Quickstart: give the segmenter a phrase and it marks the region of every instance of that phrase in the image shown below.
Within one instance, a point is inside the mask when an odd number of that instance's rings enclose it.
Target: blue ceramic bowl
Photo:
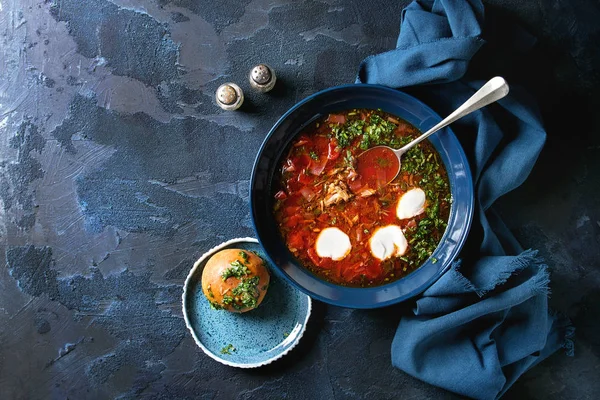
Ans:
[[[335,305],[352,308],[377,308],[401,302],[422,292],[446,272],[464,244],[472,221],[474,206],[472,181],[467,159],[457,139],[450,129],[446,128],[430,137],[430,141],[439,153],[448,173],[453,201],[446,231],[433,255],[438,261],[433,264],[429,259],[419,268],[404,278],[385,285],[367,288],[356,288],[337,285],[326,281],[302,267],[299,261],[288,250],[278,229],[272,212],[279,165],[295,136],[314,120],[331,113],[356,108],[380,109],[404,119],[424,132],[442,119],[430,108],[415,98],[399,91],[382,86],[354,84],[330,88],[310,96],[297,104],[282,116],[273,127],[264,141],[255,162],[251,179],[250,198],[252,218],[258,239],[278,274],[313,298]]]

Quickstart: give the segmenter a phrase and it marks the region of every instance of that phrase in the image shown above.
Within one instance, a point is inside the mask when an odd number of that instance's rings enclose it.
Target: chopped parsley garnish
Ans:
[[[245,308],[256,308],[258,304],[258,300],[260,296],[260,292],[258,286],[260,279],[257,275],[250,278],[242,278],[240,283],[236,287],[231,290],[230,294],[223,294],[222,305],[215,302],[210,302],[211,308],[219,310],[230,306],[237,310],[241,310]],[[262,290],[265,291],[268,285],[264,285]]]
[[[249,263],[249,257],[247,253],[243,251],[240,251],[239,254],[242,258],[244,263],[246,264]]]
[[[213,298],[214,298],[214,294],[212,290],[211,285],[208,285],[207,287],[207,291],[210,297]]]
[[[230,263],[231,267],[226,269],[221,275],[222,280],[225,281],[230,277],[234,277],[239,278],[250,274],[250,271],[247,266],[243,265],[238,259]]]
[[[319,158],[316,152],[314,151],[310,151],[309,155],[311,159],[316,160],[320,159]]]
[[[217,310],[221,310],[225,308],[220,304],[215,301],[209,301],[209,302],[211,309]]]
[[[408,264],[414,267],[420,265],[429,258],[439,243],[440,238],[448,224],[441,216],[442,202],[451,203],[450,196],[444,194],[449,192],[449,185],[439,172],[443,170],[439,156],[433,152],[425,153],[424,148],[420,146],[416,146],[403,155],[401,166],[401,171],[413,175],[417,175],[421,177],[420,181],[414,183],[425,192],[427,205],[425,214],[420,216],[416,227],[406,231],[406,237],[410,245],[411,260]],[[431,258],[432,263],[436,263],[437,259]],[[403,190],[407,190],[411,187],[402,187]]]
[[[353,140],[363,134],[363,130],[365,123],[362,119],[354,119],[352,120],[348,120],[344,125],[335,124],[331,126],[332,132],[338,142],[338,145],[343,148],[349,146]]]
[[[406,232],[406,236],[410,246],[410,251],[414,256],[415,259],[410,261],[408,265],[421,265],[425,260],[429,258],[438,245],[439,239],[433,232],[439,229],[442,233],[447,224],[444,220],[435,216],[431,217],[427,216],[419,221],[416,228],[408,229]],[[431,208],[435,207],[439,203],[435,203]],[[432,259],[433,264],[438,260]]]
[[[394,136],[393,132],[397,126],[393,123],[383,119],[378,114],[372,114],[369,121],[369,124],[365,127],[363,136],[359,147],[363,150],[367,150],[369,148],[378,145],[389,145]]]
[[[230,355],[237,350],[232,344],[228,344],[228,345],[223,347],[220,351],[221,354],[226,355],[224,354]]]
[[[241,282],[232,290],[232,294],[236,297],[236,301],[241,304],[245,307],[251,308],[255,308],[257,306],[260,293],[258,289],[259,277],[255,276],[251,278],[243,278]]]
[[[384,168],[389,166],[390,164],[390,160],[386,158],[380,157],[376,159],[378,166]]]
[[[343,124],[331,124],[332,135],[337,139],[339,146],[343,148],[348,146],[356,139],[360,137],[360,149],[365,150],[373,146],[380,145],[387,145],[398,148],[401,143],[400,139],[393,133],[397,125],[387,120],[376,114],[371,114],[369,120],[365,121],[361,119],[351,119]],[[357,114],[348,114],[348,116]]]
[[[350,150],[347,150],[344,159],[346,165],[353,167],[354,165],[355,159]]]

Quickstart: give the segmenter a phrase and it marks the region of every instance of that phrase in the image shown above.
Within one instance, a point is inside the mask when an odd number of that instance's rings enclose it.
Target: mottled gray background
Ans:
[[[184,326],[180,306],[182,283],[192,263],[203,251],[228,238],[253,235],[248,206],[248,181],[254,156],[271,124],[291,105],[315,91],[337,84],[353,82],[358,64],[364,56],[393,48],[399,29],[400,10],[408,1],[176,0],[0,0],[0,250],[6,262],[0,269],[0,398],[14,399],[146,397],[220,399],[283,398],[387,399],[454,398],[453,394],[425,385],[390,366],[390,344],[401,313],[410,312],[410,305],[372,311],[354,311],[317,304],[304,340],[289,356],[268,367],[250,371],[229,368],[212,361],[197,348]],[[577,327],[575,358],[559,352],[525,375],[508,394],[507,398],[558,399],[595,399],[600,394],[600,141],[599,136],[600,6],[597,1],[538,0],[525,2],[496,0],[487,2],[486,35],[506,38],[483,48],[475,65],[483,78],[498,73],[527,88],[540,103],[550,139],[528,183],[502,200],[502,213],[525,247],[538,248],[552,268],[552,307],[571,316]],[[258,61],[272,64],[280,78],[275,92],[260,96],[249,90],[243,110],[225,113],[213,104],[213,91],[226,80],[245,84],[247,70]],[[513,28],[519,24],[540,39],[529,56],[507,50]]]

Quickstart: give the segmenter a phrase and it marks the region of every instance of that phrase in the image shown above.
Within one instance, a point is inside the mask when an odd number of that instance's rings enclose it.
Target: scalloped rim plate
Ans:
[[[204,253],[194,264],[185,281],[182,297],[183,316],[187,327],[198,346],[211,358],[225,365],[241,368],[255,368],[269,364],[287,354],[297,345],[304,333],[311,313],[312,302],[310,297],[299,291],[285,281],[278,278],[269,264],[268,258],[261,255],[269,267],[271,274],[271,283],[275,280],[276,284],[286,285],[292,293],[296,294],[301,299],[306,297],[306,305],[302,311],[306,315],[298,315],[296,327],[289,336],[282,335],[281,340],[275,347],[258,354],[263,354],[268,357],[263,360],[251,362],[236,362],[226,358],[216,349],[207,344],[202,342],[194,327],[193,317],[190,316],[193,310],[189,310],[185,300],[190,296],[194,296],[190,301],[198,306],[198,302],[202,301],[208,304],[202,293],[198,294],[195,289],[199,286],[192,283],[199,283],[201,279],[198,275],[209,257],[219,251],[237,244],[252,244],[260,247],[258,239],[246,237],[233,239],[226,241]],[[210,315],[214,318],[221,315],[224,325],[230,324],[232,318],[244,318],[244,315],[257,312],[268,300],[269,292],[265,300],[256,310],[242,314],[235,314],[224,311],[210,310],[215,313],[228,313]],[[235,331],[237,326],[234,322],[234,326],[227,326]],[[210,331],[200,332],[205,333],[210,337]],[[244,336],[248,336],[246,331]],[[275,353],[274,355],[267,353]]]

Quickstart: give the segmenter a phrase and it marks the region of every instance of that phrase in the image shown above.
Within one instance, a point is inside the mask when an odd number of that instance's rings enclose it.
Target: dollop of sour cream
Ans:
[[[405,254],[408,247],[407,241],[400,227],[395,225],[388,225],[388,226],[377,229],[371,237],[369,243],[371,252],[374,257],[380,260],[385,260],[393,256],[401,256]]]
[[[426,199],[425,192],[419,188],[415,188],[408,191],[400,197],[397,207],[396,212],[398,219],[407,219],[412,218],[424,212]]]
[[[318,256],[324,258],[330,258],[337,261],[346,257],[350,253],[351,247],[350,237],[338,228],[334,227],[330,227],[322,230],[317,239],[315,245],[315,249]]]

